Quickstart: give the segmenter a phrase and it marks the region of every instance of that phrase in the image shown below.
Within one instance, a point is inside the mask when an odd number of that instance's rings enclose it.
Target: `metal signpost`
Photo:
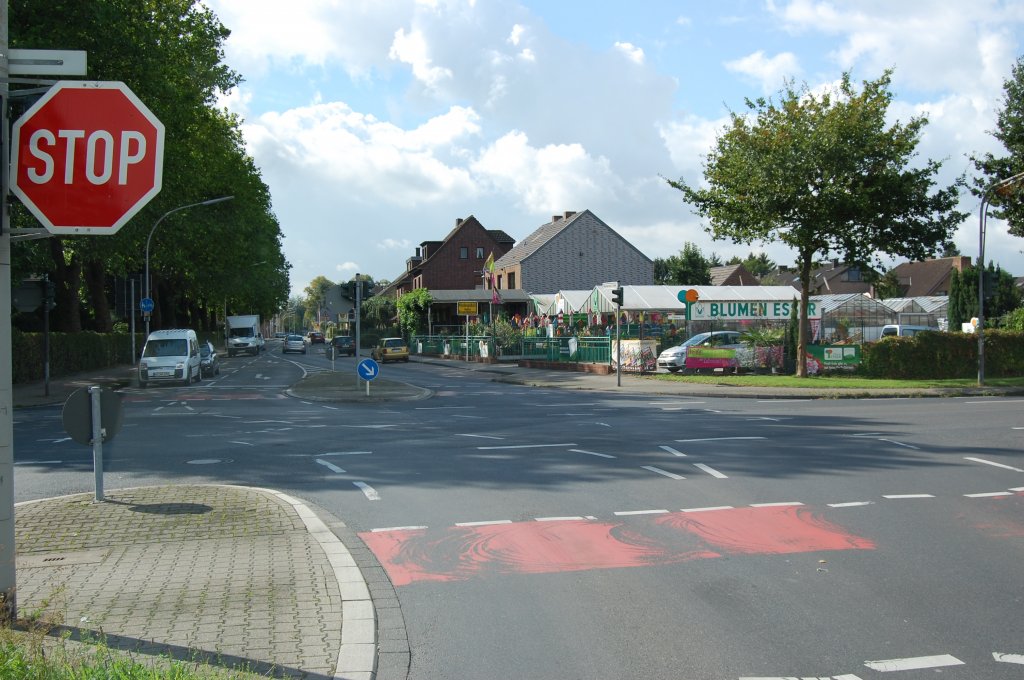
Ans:
[[[78,443],[92,446],[94,461],[95,491],[95,500],[104,501],[103,474],[103,442],[112,440],[121,428],[123,421],[123,408],[120,395],[108,389],[96,386],[86,388],[80,388],[70,395],[64,405],[62,412],[62,423],[69,436]]]
[[[373,358],[368,358],[361,361],[357,367],[357,373],[362,380],[366,381],[366,394],[369,398],[370,390],[370,381],[374,380],[379,375],[380,369],[378,364]]]
[[[466,333],[465,337],[466,357],[467,364],[469,361],[470,350],[469,343],[469,317],[478,315],[478,303],[473,301],[459,301],[457,304],[457,314],[465,316],[465,323]]]

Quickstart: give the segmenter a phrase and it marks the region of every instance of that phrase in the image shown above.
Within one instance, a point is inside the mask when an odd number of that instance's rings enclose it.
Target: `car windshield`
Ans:
[[[303,340],[304,339],[300,336],[296,335],[289,335],[288,337],[287,335],[287,340],[293,342],[302,342]]]
[[[230,337],[240,337],[245,338],[253,336],[253,332],[251,328],[231,328],[230,331]]]
[[[679,345],[679,347],[685,347],[689,346],[698,345],[706,341],[710,337],[710,333],[704,333],[693,336]]]
[[[209,345],[200,345],[200,355],[203,357],[207,357],[211,355],[211,349]]]
[[[151,339],[146,344],[144,351],[143,356],[148,357],[173,357],[184,356],[188,354],[188,345],[186,339]]]

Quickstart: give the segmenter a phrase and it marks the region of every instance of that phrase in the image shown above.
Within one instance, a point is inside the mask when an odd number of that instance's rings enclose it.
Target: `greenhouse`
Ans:
[[[943,330],[947,330],[948,304],[949,297],[945,296],[921,296],[912,298],[889,298],[881,302],[894,312],[894,320],[890,323],[897,323],[903,325],[913,325],[934,327]]]
[[[811,300],[817,302],[821,309],[820,324],[811,323],[816,341],[826,344],[852,344],[878,340],[881,336],[882,327],[896,322],[896,314],[883,302],[858,293],[812,296]]]

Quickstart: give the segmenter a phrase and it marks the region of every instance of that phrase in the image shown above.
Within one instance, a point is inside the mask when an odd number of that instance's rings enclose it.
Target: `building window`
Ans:
[[[515,273],[509,271],[508,276],[508,289],[515,289]]]
[[[849,268],[846,273],[846,282],[858,282],[862,281],[862,275],[861,271],[857,268]]]
[[[459,254],[460,259],[468,259],[469,255],[468,256],[469,251],[468,247],[460,247],[460,256]]]
[[[476,259],[484,259],[484,248],[482,247],[477,247],[476,250]]]
[[[496,284],[497,289],[502,289],[502,275],[497,275],[497,286]]]

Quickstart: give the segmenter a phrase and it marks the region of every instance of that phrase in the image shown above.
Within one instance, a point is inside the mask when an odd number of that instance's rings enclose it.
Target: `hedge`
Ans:
[[[860,372],[872,377],[919,379],[968,378],[977,376],[978,337],[973,334],[934,332],[925,332],[909,337],[890,337],[864,345]],[[1016,377],[1024,375],[1024,333],[1015,331],[985,330],[985,374],[989,377]]]

